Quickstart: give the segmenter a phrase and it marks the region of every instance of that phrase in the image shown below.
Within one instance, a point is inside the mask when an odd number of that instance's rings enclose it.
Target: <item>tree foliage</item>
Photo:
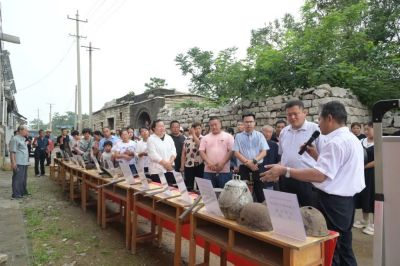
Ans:
[[[400,0],[306,0],[301,12],[301,17],[297,22],[292,15],[287,14],[280,20],[276,20],[261,28],[252,30],[250,44],[246,58],[242,60],[235,57],[236,48],[228,48],[215,55],[210,51],[203,51],[197,47],[190,49],[187,53],[178,55],[175,60],[184,75],[190,76],[191,85],[190,91],[216,99],[222,102],[231,102],[240,99],[252,99],[256,97],[290,93],[297,87],[306,88],[324,83],[352,89],[362,102],[369,105],[380,99],[400,97]]]
[[[169,85],[167,84],[165,79],[155,77],[151,77],[149,83],[145,83],[144,86],[147,88],[146,91],[153,89],[160,88],[164,88]]]

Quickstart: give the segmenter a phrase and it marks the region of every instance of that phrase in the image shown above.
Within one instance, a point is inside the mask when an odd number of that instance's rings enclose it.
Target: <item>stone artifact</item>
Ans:
[[[232,180],[226,183],[223,190],[220,195],[218,200],[220,208],[225,217],[226,218],[232,220],[237,220],[243,207],[247,204],[253,201],[252,196],[246,183],[240,180],[240,175],[234,175]]]
[[[309,206],[305,206],[300,208],[301,213],[306,233],[307,236],[320,237],[327,236],[329,233],[325,219],[321,212],[317,209],[313,207]]]
[[[256,203],[250,203],[244,206],[240,213],[240,217],[237,221],[238,223],[251,229],[255,231],[272,231],[273,229],[272,224],[267,206],[265,204],[254,202]]]

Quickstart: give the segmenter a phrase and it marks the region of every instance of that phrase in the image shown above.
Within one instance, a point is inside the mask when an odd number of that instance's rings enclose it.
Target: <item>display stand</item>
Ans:
[[[400,166],[399,162],[400,154],[400,137],[388,136],[383,136],[382,121],[384,114],[390,110],[400,108],[400,99],[394,99],[392,100],[385,100],[377,102],[373,107],[374,145],[375,177],[375,205],[374,226],[375,232],[374,236],[373,259],[374,266],[394,265],[398,265],[400,258],[400,254],[397,249],[398,245],[399,230],[398,227],[400,223],[400,209],[398,205],[400,199],[399,195],[400,181],[399,175],[400,171]]]
[[[101,226],[101,201],[102,189],[101,185],[105,184],[109,182],[110,178],[105,178],[98,174],[97,170],[87,170],[83,173],[82,178],[83,180],[81,190],[81,208],[83,212],[86,212],[86,208],[92,204],[90,200],[90,191],[93,191],[95,195],[95,201],[97,208],[97,223]]]
[[[150,196],[146,196],[141,194],[136,194],[134,197],[134,205],[132,215],[132,253],[135,254],[138,241],[139,242],[148,239],[158,239],[158,245],[161,246],[163,226],[163,222],[169,222],[175,225],[174,232],[175,236],[174,263],[175,266],[180,265],[181,263],[182,229],[184,225],[189,223],[189,216],[182,220],[178,219],[188,204],[177,198],[166,198],[171,197],[180,193],[176,190],[171,191],[172,196],[167,196],[163,193]],[[139,235],[137,234],[138,222],[138,215],[140,210],[144,210],[151,221],[151,229],[150,233]],[[160,184],[150,184],[150,190],[158,187],[161,189]],[[139,187],[134,187],[133,191],[137,192],[144,191]],[[157,223],[157,233],[154,231]]]
[[[273,232],[256,232],[225,218],[207,213],[204,209],[191,215],[190,245],[189,258],[189,265],[195,265],[196,253],[196,238],[200,237],[205,240],[204,262],[203,265],[208,265],[210,254],[210,245],[213,244],[220,247],[220,265],[227,265],[227,254],[232,253],[240,256],[257,265],[307,265],[311,266],[316,265],[324,265],[325,261],[325,243],[330,240],[338,237],[338,233],[332,233],[325,237],[307,237],[305,241],[299,241],[274,234]]]
[[[124,181],[124,182],[113,184],[109,186],[106,186],[101,189],[101,224],[103,229],[105,229],[108,222],[115,221],[119,221],[125,224],[125,236],[126,248],[130,250],[131,242],[131,219],[130,212],[131,208],[132,196],[131,186]],[[119,212],[108,215],[107,214],[106,198],[111,200],[119,205]]]

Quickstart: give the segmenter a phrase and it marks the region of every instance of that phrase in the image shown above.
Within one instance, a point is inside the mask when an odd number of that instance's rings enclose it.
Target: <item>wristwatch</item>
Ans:
[[[290,178],[291,177],[290,172],[291,168],[290,170],[290,167],[286,167],[286,172],[285,176],[286,178]]]
[[[259,162],[255,159],[252,159],[253,164],[257,164]]]

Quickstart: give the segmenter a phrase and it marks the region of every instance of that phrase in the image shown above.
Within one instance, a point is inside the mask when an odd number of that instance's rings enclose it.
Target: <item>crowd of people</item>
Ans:
[[[88,127],[79,132],[75,130],[70,133],[64,128],[54,144],[50,137],[50,132],[39,131],[39,135],[31,142],[35,147],[35,175],[40,176],[45,174],[45,160],[51,160],[50,155],[59,150],[82,156],[85,162],[90,163],[95,156],[104,167],[109,167],[110,162],[116,168],[121,161],[128,164],[133,175],[143,172],[155,182],[160,182],[159,174],[164,173],[169,184],[175,185],[174,171],[182,173],[189,192],[195,189],[195,177],[209,179],[215,188],[222,188],[232,177],[233,173],[237,173],[252,186],[254,201],[261,202],[265,201],[263,189],[277,190],[297,194],[300,206],[314,206],[321,210],[327,220],[328,228],[340,232],[337,248],[334,261],[345,261],[350,265],[355,265],[355,260],[351,245],[351,226],[362,228],[364,233],[373,235],[374,230],[370,215],[373,211],[374,183],[374,174],[373,123],[368,123],[364,129],[365,135],[361,133],[362,125],[354,122],[349,130],[346,125],[347,114],[342,103],[332,102],[324,105],[319,120],[319,124],[306,120],[307,115],[302,101],[294,100],[285,104],[286,120],[279,120],[273,125],[262,125],[261,130],[256,130],[256,116],[252,113],[243,113],[241,121],[238,121],[236,131],[232,128],[223,129],[221,119],[217,117],[210,117],[206,129],[198,122],[194,122],[189,129],[183,129],[179,121],[174,120],[169,123],[170,134],[167,134],[166,126],[162,120],[153,121],[150,128],[142,127],[136,131],[131,127],[119,129],[117,135],[108,126],[93,132]],[[27,194],[26,185],[26,174],[28,162],[27,131],[26,126],[20,126],[16,135],[10,142],[11,160],[14,171],[13,180],[13,197],[21,197]],[[319,131],[323,134],[311,145],[305,147],[306,151],[302,156],[299,151],[315,131]],[[354,222],[354,208],[362,208],[363,219]]]

